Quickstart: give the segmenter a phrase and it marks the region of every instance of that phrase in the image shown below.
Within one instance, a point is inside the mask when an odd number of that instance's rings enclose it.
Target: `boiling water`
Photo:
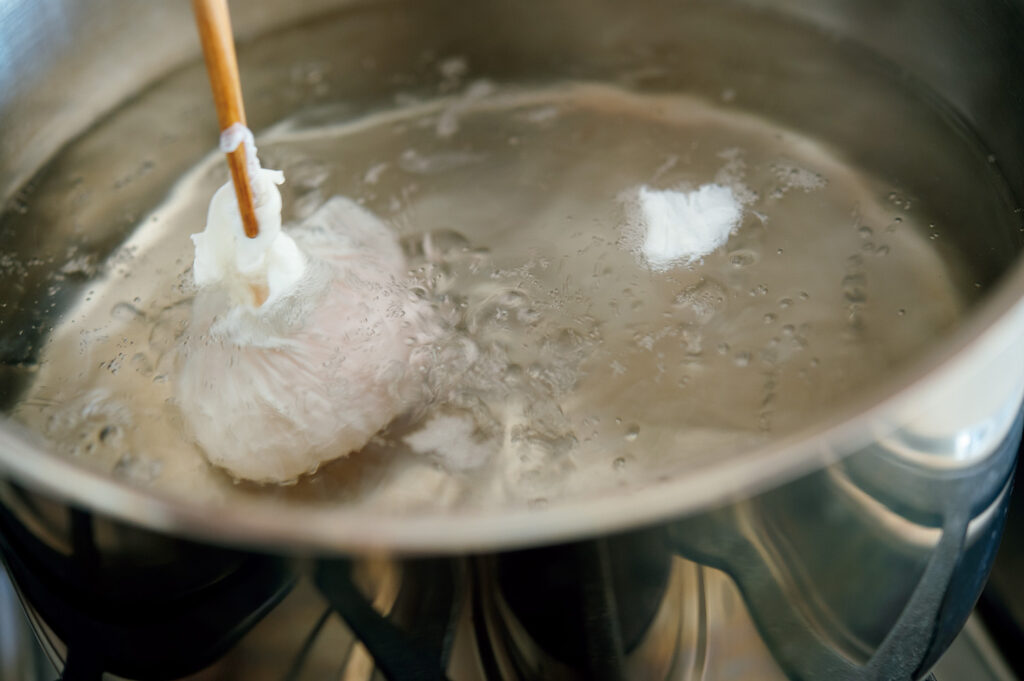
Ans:
[[[221,155],[211,154],[184,175],[101,265],[86,288],[48,336],[31,385],[15,408],[16,417],[42,433],[66,456],[132,482],[203,500],[227,500],[242,495],[313,504],[364,503],[384,509],[530,503],[647,482],[670,470],[681,475],[814,422],[897,368],[955,325],[974,289],[970,267],[939,247],[942,235],[927,201],[852,164],[846,151],[743,110],[727,81],[716,98],[636,88],[636,73],[616,80],[536,82],[501,80],[475,73],[468,57],[430,55],[424,62],[438,81],[432,95],[398,93],[391,106],[355,115],[342,104],[319,103],[258,133],[263,166],[284,170],[285,220],[297,224],[335,194],[350,196],[387,221],[401,240],[409,262],[408,295],[428,301],[444,333],[428,347],[418,406],[392,423],[365,448],[286,488],[240,484],[206,463],[174,404],[174,383],[192,299],[190,234],[202,229],[208,197],[226,175]],[[728,186],[745,203],[743,222],[724,247],[694,264],[654,272],[637,253],[635,192],[641,187],[692,189],[711,181]],[[163,88],[182,87],[173,78],[129,107],[153,107]],[[77,274],[80,257],[70,252],[53,281]],[[950,145],[964,143],[949,127]],[[922,121],[935,115],[921,103]],[[839,60],[856,74],[858,63]]]

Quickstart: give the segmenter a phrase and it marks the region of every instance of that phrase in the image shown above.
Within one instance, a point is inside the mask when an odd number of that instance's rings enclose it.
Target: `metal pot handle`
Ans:
[[[737,529],[742,526],[741,511],[722,513],[716,522],[679,523],[671,531],[680,554],[688,559],[723,570],[735,581],[765,642],[782,668],[795,681],[810,681],[827,678],[836,681],[874,681],[885,678],[902,681],[919,678],[921,665],[932,640],[932,629],[964,546],[967,522],[964,517],[956,517],[943,529],[942,536],[912,596],[890,632],[865,664],[859,665],[841,653],[821,630],[805,618],[791,596],[780,581],[763,547]]]
[[[930,483],[941,534],[910,597],[884,639],[864,663],[855,662],[807,611],[786,585],[785,569],[777,558],[771,538],[759,531],[757,502],[746,501],[706,514],[675,523],[669,530],[671,545],[684,558],[722,570],[735,581],[767,646],[786,673],[796,681],[809,681],[825,678],[835,681],[875,681],[882,678],[900,681],[918,679],[928,672],[966,617],[976,597],[989,570],[1006,511],[1016,452],[1020,442],[1020,417],[1006,440],[983,463],[953,475],[939,475]],[[984,496],[996,514],[987,531],[994,533],[975,562],[964,566],[968,526]],[[956,585],[966,579],[968,569],[976,582],[953,594]]]

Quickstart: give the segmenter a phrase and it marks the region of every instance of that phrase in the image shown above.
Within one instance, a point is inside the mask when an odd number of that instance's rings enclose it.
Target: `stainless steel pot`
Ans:
[[[78,641],[82,622],[61,615],[40,575],[61,579],[66,597],[84,588],[122,605],[165,593],[199,592],[230,574],[246,573],[272,603],[299,578],[313,581],[390,678],[478,678],[687,678],[707,662],[709,632],[731,623],[726,608],[708,605],[709,584],[734,584],[778,669],[792,679],[909,679],[923,676],[959,629],[979,592],[997,543],[1021,429],[1018,418],[1024,387],[1024,272],[1019,261],[1021,233],[989,228],[991,215],[967,214],[952,190],[941,210],[964,229],[951,238],[984,273],[983,293],[959,328],[922,357],[815,427],[686,476],[661,480],[642,490],[521,510],[386,518],[355,509],[317,510],[252,504],[212,509],[131,487],[52,455],[33,435],[8,422],[0,430],[2,548],[27,600],[67,649],[92,652],[69,655],[67,678],[92,675],[113,653]],[[118,1],[43,3],[10,1],[0,6],[0,191],[17,211],[18,191],[64,143],[156,78],[198,54],[186,6]],[[906,0],[898,2],[760,0],[737,5],[736,15],[755,31],[760,11],[815,24],[894,63],[940,96],[977,132],[1015,194],[1024,180],[1024,162],[1016,152],[1024,136],[1024,101],[1012,95],[1022,83],[1024,11],[1017,3]],[[657,47],[678,42],[687,18],[702,2],[587,3],[569,0],[539,4],[433,2],[394,6],[369,49],[382,60],[413,61],[419,49],[464,47],[498,76],[544,67],[598,74],[603,52],[625,43]],[[5,271],[0,401],[13,402],[29,375],[49,315],[32,302],[38,283],[23,272]],[[313,18],[344,1],[243,4],[233,9],[242,38]],[[779,99],[770,114],[796,127],[841,134],[844,123]],[[45,259],[71,232],[39,235],[26,228],[3,236],[23,257]],[[200,158],[207,144],[200,137],[174,146],[162,171],[172,178]],[[132,221],[97,228],[84,245],[100,257],[123,239]],[[389,84],[363,79],[356,109],[387,101]],[[876,102],[859,100],[845,123],[854,135]],[[255,128],[281,117],[281,106],[250,106]],[[138,210],[166,188],[154,179],[125,210]],[[876,167],[893,158],[870,144],[859,162]],[[474,671],[455,665],[452,648],[473,650]],[[822,99],[842,94],[842,83],[814,82]],[[266,611],[237,612],[239,622],[254,622]],[[341,556],[307,563],[294,557]],[[140,667],[111,670],[130,677]]]

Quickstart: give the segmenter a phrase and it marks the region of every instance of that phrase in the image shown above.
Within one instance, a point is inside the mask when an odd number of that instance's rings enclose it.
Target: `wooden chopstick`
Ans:
[[[246,124],[240,81],[227,0],[192,0],[193,8],[221,131],[225,130],[235,123]],[[254,200],[248,171],[245,146],[241,143],[235,150],[227,154],[227,160],[245,232],[249,238],[255,238],[260,231],[253,204]]]

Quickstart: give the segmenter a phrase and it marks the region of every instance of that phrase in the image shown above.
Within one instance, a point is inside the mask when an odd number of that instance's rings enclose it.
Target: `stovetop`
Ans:
[[[244,678],[248,681],[294,681],[325,678],[322,673],[330,672],[329,677],[346,681],[374,679],[371,658],[339,621],[326,611],[307,629],[297,630],[294,621],[316,596],[300,584],[284,603],[254,630],[244,646],[231,654],[215,668],[187,677],[191,681],[209,681],[232,678]],[[0,570],[0,681],[54,681],[59,675],[34,635],[14,589],[6,573]],[[1013,671],[981,615],[977,611],[969,620],[963,631],[933,670],[934,681],[1022,681]],[[281,658],[273,653],[276,646],[291,646],[293,642],[277,640],[281,631],[290,632],[286,638],[302,637],[304,653],[283,666],[278,662]],[[344,664],[338,669],[324,669],[313,661],[323,658],[313,647],[332,652],[335,659],[344,658]]]
[[[371,654],[338,615],[342,611],[350,621],[353,613],[340,589],[324,579],[338,579],[338,570],[320,570],[284,583],[265,570],[274,566],[258,559],[248,584],[271,589],[267,608],[241,639],[229,641],[202,671],[183,676],[191,681],[225,681],[236,678],[251,681],[310,681],[329,678],[345,681],[377,681]],[[1024,586],[1018,578],[1024,565],[1024,487],[1018,484],[1010,508],[1003,542],[988,586],[965,628],[933,670],[934,681],[1024,681]],[[0,567],[0,681],[54,681],[59,675],[49,659],[65,660],[66,649],[45,632],[38,640],[20,603],[19,594],[6,573]],[[708,628],[704,645],[709,650],[717,647],[717,659],[703,661],[704,671],[695,678],[783,681],[784,677],[760,641],[748,618],[733,616],[716,631]],[[708,595],[719,600],[719,613],[744,611],[742,600],[728,578],[714,570],[680,560],[666,588],[680,603],[695,600],[687,589],[699,585],[701,601]],[[451,679],[477,678],[459,666],[459,645],[473,647],[472,614],[467,610],[440,633],[448,640],[448,673]],[[398,580],[383,570],[376,577],[373,607],[392,608],[398,599]],[[760,660],[763,667],[739,672],[723,672],[731,657]],[[340,585],[359,581],[345,569]],[[388,641],[378,636],[377,649]],[[405,678],[402,673],[391,673],[392,678]],[[176,631],[173,627],[153,631]],[[489,671],[487,678],[499,678]],[[438,596],[443,602],[450,594]]]

